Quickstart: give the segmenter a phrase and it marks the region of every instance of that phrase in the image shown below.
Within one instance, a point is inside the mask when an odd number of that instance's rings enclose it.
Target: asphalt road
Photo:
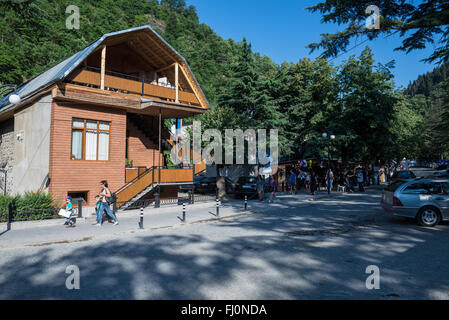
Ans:
[[[379,208],[380,192],[372,189],[365,194],[337,194],[312,201],[300,201],[294,197],[285,197],[276,203],[259,205],[255,214],[219,221],[194,224],[178,228],[170,228],[83,241],[33,247],[17,247],[13,249],[0,249],[0,299],[263,299],[449,299],[449,286],[447,244],[449,240],[449,225],[444,224],[434,228],[419,227],[414,222],[390,217]],[[80,290],[66,289],[66,267],[74,264],[80,269]],[[380,271],[380,289],[369,290],[366,286],[366,267],[376,265]]]

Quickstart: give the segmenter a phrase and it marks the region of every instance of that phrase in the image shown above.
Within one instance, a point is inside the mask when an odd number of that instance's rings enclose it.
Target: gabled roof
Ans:
[[[196,85],[196,87],[207,105],[209,104],[198,82],[184,57],[181,55],[170,45],[149,25],[143,26],[106,34],[77,53],[50,69],[44,72],[32,79],[24,83],[17,89],[16,93],[21,97],[22,101],[64,79],[73,71],[92,53],[105,41],[116,36],[122,36],[128,33],[141,31],[145,32],[149,32],[153,35],[157,36],[157,39],[164,45],[165,49],[171,51],[171,55],[175,56],[182,65],[186,66]],[[0,100],[0,114],[12,108],[14,106],[9,103],[9,97],[12,93],[11,93]]]

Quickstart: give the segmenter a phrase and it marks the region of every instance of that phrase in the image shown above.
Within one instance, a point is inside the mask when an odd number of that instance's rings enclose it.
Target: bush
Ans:
[[[0,195],[0,213],[7,212],[8,210],[8,205],[11,203],[15,203],[15,201],[17,197],[13,197],[8,195]]]
[[[54,216],[54,205],[53,196],[44,192],[28,192],[21,196],[16,196],[0,195],[0,221],[7,221],[8,211],[8,205],[13,202],[15,209],[14,220],[30,220],[50,218]]]

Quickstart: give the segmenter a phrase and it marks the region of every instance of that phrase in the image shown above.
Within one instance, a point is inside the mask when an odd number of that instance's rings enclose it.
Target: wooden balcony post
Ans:
[[[179,103],[179,64],[177,63],[175,63],[175,102],[178,103]]]
[[[101,57],[101,66],[100,85],[100,89],[103,90],[104,90],[105,86],[105,78],[106,60],[106,46],[104,45],[102,46]]]
[[[159,165],[158,183],[160,186],[161,176],[161,141],[161,129],[162,123],[161,112],[161,108],[159,111],[159,156],[158,154],[159,161],[158,159]]]

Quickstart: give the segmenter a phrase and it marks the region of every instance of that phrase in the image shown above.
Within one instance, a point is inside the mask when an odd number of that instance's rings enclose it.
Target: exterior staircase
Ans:
[[[204,160],[198,164],[192,165],[190,167],[176,168],[173,169],[153,167],[148,169],[137,177],[126,184],[114,193],[118,197],[114,209],[123,209],[132,208],[141,199],[150,193],[155,191],[158,186],[169,185],[183,185],[192,184],[196,175],[206,170],[206,164]],[[147,137],[151,144],[158,145],[159,134],[155,135],[150,123],[141,116],[134,114],[127,114],[132,125],[142,132],[145,137]],[[162,130],[162,139],[163,147],[170,150],[174,144],[170,137],[168,130]],[[192,149],[189,156],[193,159],[194,153]]]

